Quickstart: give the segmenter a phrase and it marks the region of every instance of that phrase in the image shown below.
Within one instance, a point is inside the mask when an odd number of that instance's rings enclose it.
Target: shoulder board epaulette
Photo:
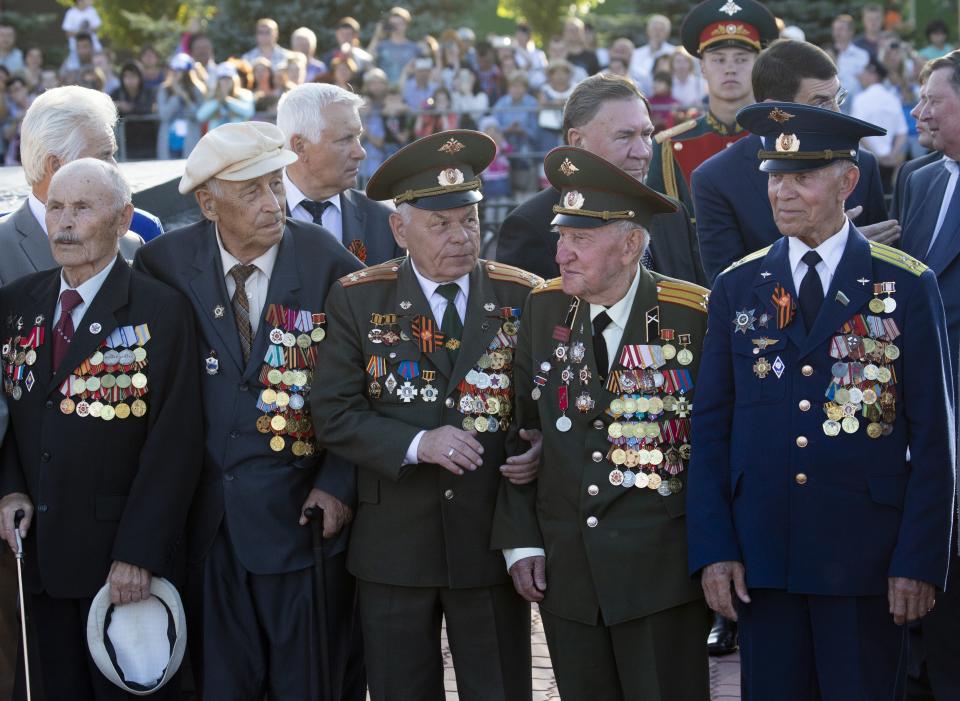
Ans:
[[[658,301],[682,305],[706,314],[709,297],[709,290],[693,283],[677,280],[661,280],[657,282]]]
[[[668,139],[669,139],[684,133],[694,128],[697,124],[697,119],[693,119],[681,123],[671,128],[658,132],[654,137],[654,141],[659,144],[661,144]]]
[[[403,259],[395,259],[351,273],[339,279],[339,281],[343,287],[349,287],[354,285],[378,281],[395,280],[398,274],[399,266]]]
[[[485,267],[490,278],[496,280],[513,282],[525,285],[533,289],[543,283],[543,279],[536,275],[520,268],[513,266],[497,262],[485,262]]]
[[[929,268],[925,264],[900,250],[887,245],[870,241],[871,256],[912,273],[918,277]]]
[[[771,247],[772,246],[768,246],[759,250],[749,254],[729,265],[722,273],[725,273],[734,269],[746,263],[765,256]]]
[[[533,290],[532,294],[537,294],[545,292],[562,292],[562,277],[559,276],[548,280],[545,280]]]

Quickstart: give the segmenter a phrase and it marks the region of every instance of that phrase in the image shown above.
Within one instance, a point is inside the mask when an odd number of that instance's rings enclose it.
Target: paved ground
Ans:
[[[561,698],[557,690],[539,612],[534,607],[533,616],[532,651],[533,659],[533,701],[557,701]],[[711,658],[710,664],[712,701],[740,701],[739,676],[739,656],[735,654],[719,658]],[[443,652],[445,667],[445,679],[447,701],[458,701],[458,697],[454,670],[444,634]]]

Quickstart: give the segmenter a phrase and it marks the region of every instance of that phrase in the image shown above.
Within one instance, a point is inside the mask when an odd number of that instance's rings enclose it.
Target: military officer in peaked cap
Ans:
[[[756,0],[705,0],[693,8],[686,16],[681,27],[681,37],[684,49],[692,56],[699,58],[708,89],[708,108],[705,114],[695,120],[686,121],[656,135],[647,183],[656,190],[682,201],[689,212],[695,211],[689,187],[693,170],[707,159],[748,134],[736,120],[735,115],[739,108],[752,102],[751,70],[756,57],[764,46],[779,37],[775,18],[765,6]]]
[[[559,231],[556,258],[562,275],[534,289],[525,307],[516,356],[517,425],[544,432],[544,454],[537,482],[526,486],[502,485],[492,542],[504,552],[517,591],[539,604],[561,696],[572,699],[623,699],[629,701],[693,701],[709,699],[707,654],[703,642],[710,624],[702,593],[686,572],[685,488],[690,450],[690,415],[706,322],[707,289],[650,272],[640,265],[652,216],[677,210],[675,204],[599,157],[579,148],[563,147],[549,153],[544,172],[561,195],[553,223]]]
[[[531,698],[529,605],[514,591],[499,552],[490,548],[491,525],[498,489],[504,477],[521,482],[533,480],[539,456],[539,433],[516,430],[513,414],[513,359],[523,303],[540,278],[507,265],[479,260],[480,174],[495,157],[494,141],[477,131],[455,130],[432,135],[405,147],[384,163],[367,184],[367,195],[375,200],[392,199],[398,208],[389,220],[397,241],[409,256],[346,276],[332,287],[326,306],[328,332],[340,340],[319,369],[312,400],[320,444],[358,464],[358,505],[347,562],[359,581],[359,601],[372,699],[426,701],[444,699],[440,633],[444,616],[461,700],[510,701]]]
[[[844,201],[857,184],[859,141],[883,130],[840,113],[793,103],[767,102],[742,109],[739,122],[762,138],[761,167],[768,175],[768,191],[775,221],[784,238],[736,263],[718,276],[712,291],[693,430],[693,453],[688,501],[690,570],[700,574],[709,605],[715,610],[740,620],[743,694],[756,699],[894,699],[903,696],[908,624],[927,614],[946,580],[954,489],[954,393],[942,303],[933,271],[902,252],[867,240],[844,216]]]

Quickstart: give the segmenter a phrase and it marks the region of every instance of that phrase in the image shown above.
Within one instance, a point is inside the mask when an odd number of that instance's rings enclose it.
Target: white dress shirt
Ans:
[[[75,289],[82,299],[81,303],[70,312],[75,331],[79,329],[86,311],[102,287],[105,280],[116,263],[116,257],[113,257],[107,265],[99,272],[76,288],[71,288],[61,272],[61,283],[52,323],[55,327],[62,315],[62,311],[59,297],[66,289]]]
[[[312,215],[300,204],[305,200],[309,200],[287,175],[285,168],[282,176],[287,204],[292,218],[309,223],[314,223]],[[343,243],[343,229],[340,192],[323,201],[329,202],[333,205],[326,208],[322,215],[321,225],[333,234],[339,243]]]
[[[279,244],[276,244],[259,257],[249,262],[258,269],[245,280],[245,291],[247,295],[249,310],[249,316],[252,332],[256,336],[267,297],[270,279],[278,254]],[[236,290],[236,283],[230,271],[233,267],[242,263],[224,248],[219,232],[217,230],[217,242],[220,252],[228,297],[231,301]]]
[[[655,52],[650,45],[646,44],[635,49],[632,55],[628,70],[629,75],[635,82],[640,90],[646,95],[652,94],[653,74],[653,68],[656,61],[660,56],[672,54],[677,47],[668,42],[664,42]]]
[[[845,218],[844,223],[838,232],[813,249],[796,237],[788,238],[790,268],[793,278],[795,291],[799,294],[801,283],[808,270],[807,264],[802,261],[802,257],[810,250],[815,250],[820,256],[822,260],[816,265],[816,270],[821,280],[824,296],[826,295],[843,254],[849,235],[850,221]]]
[[[942,160],[943,166],[950,174],[950,175],[941,205],[933,235],[927,253],[932,249],[943,225],[948,210],[956,189],[960,169],[956,160],[945,156]]]
[[[27,199],[30,210],[34,217],[45,234],[49,235],[46,224],[45,219],[46,208],[44,203],[42,202],[31,192]]]
[[[880,158],[890,155],[896,137],[908,134],[908,126],[903,113],[903,109],[900,99],[879,83],[875,83],[855,96],[852,103],[851,116],[869,122],[886,130],[886,135],[864,137],[862,142],[865,147]]]
[[[604,371],[609,371],[621,342],[623,334],[627,326],[639,285],[640,276],[639,267],[625,296],[613,305],[609,307],[590,303],[590,315],[591,323],[601,312],[606,311],[611,320],[602,333],[607,347],[608,366]],[[503,553],[508,571],[518,561],[525,558],[545,555],[544,549],[535,547],[504,548]]]
[[[411,257],[410,263],[422,291],[430,307],[438,328],[440,327],[448,304],[447,299],[436,290],[444,283],[436,282],[424,277],[417,269]],[[465,319],[469,289],[469,273],[453,281],[460,288],[454,300],[455,305],[462,323]],[[427,430],[421,430],[414,438],[408,448],[402,466],[419,463],[418,454],[419,443]]]

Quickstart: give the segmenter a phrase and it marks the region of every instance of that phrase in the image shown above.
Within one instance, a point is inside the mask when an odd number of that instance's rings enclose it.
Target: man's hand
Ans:
[[[900,577],[890,577],[888,581],[888,591],[889,611],[893,615],[895,624],[902,625],[919,620],[933,609],[935,602],[935,590],[933,585],[922,581]]]
[[[301,514],[299,520],[299,526],[306,526],[310,520],[303,514],[309,507],[318,507],[322,509],[324,517],[323,524],[323,538],[331,538],[338,534],[343,527],[351,522],[353,518],[353,512],[349,507],[335,497],[317,488],[312,488],[301,509]]]
[[[18,510],[23,510],[24,515],[19,527],[21,538],[26,536],[32,521],[34,510],[31,500],[25,493],[11,493],[0,499],[0,533],[13,552],[17,554],[17,544],[14,529],[15,515]]]
[[[875,242],[888,245],[892,245],[900,238],[901,232],[899,221],[892,219],[876,223],[858,227],[865,237]],[[863,206],[857,206],[847,211],[846,214],[851,221],[861,214],[863,210]]]
[[[151,573],[147,570],[134,565],[118,561],[113,561],[107,580],[110,586],[110,594],[111,602],[116,605],[142,601],[150,598]]]
[[[704,568],[702,575],[701,582],[708,606],[714,611],[733,621],[737,621],[737,613],[732,601],[731,587],[735,590],[738,597],[743,603],[750,603],[745,580],[745,570],[742,563],[734,561],[725,561],[711,564]]]
[[[433,463],[441,466],[456,475],[464,475],[464,470],[473,471],[482,465],[483,446],[476,440],[476,431],[469,432],[449,426],[443,426],[426,432],[422,437],[418,446],[417,457],[419,463]]]
[[[505,464],[500,467],[501,474],[509,480],[513,485],[521,485],[529,483],[536,479],[541,455],[543,438],[541,431],[534,429],[521,429],[519,434],[522,439],[530,443],[530,448],[522,454],[508,458]]]
[[[532,556],[521,559],[514,563],[509,572],[512,578],[515,589],[519,595],[527,601],[533,603],[537,603],[543,600],[547,584],[545,570],[545,556]]]

